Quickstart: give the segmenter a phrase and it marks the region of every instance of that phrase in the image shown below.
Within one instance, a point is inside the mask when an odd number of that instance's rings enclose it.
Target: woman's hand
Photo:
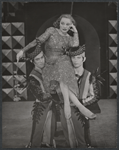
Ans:
[[[70,31],[71,30],[75,33],[77,33],[78,32],[74,24],[73,23],[70,27]]]
[[[24,52],[22,50],[17,54],[16,59],[17,57],[17,61],[18,63],[21,57],[22,59]]]

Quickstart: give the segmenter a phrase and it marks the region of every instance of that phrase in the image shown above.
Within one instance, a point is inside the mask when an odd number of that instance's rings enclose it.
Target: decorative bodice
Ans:
[[[72,46],[74,42],[75,40],[76,42],[75,37],[72,37],[68,35],[64,35],[60,34],[60,32],[57,28],[51,27],[47,29],[42,35],[38,37],[38,42],[39,48],[44,42],[45,46],[44,52],[46,56],[46,61],[53,63],[52,62],[52,61],[56,61],[59,58],[64,55],[65,49],[66,49],[71,46]]]
[[[69,37],[67,36],[60,35],[57,30],[56,28],[53,33],[52,33],[47,41],[46,40],[45,47],[45,54],[48,59],[51,58],[56,58],[63,55],[65,51],[65,49],[67,49],[69,45]]]

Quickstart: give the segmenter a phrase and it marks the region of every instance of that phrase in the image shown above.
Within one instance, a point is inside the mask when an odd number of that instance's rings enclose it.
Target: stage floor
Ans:
[[[2,148],[25,148],[25,145],[27,145],[29,141],[31,132],[31,124],[32,122],[31,113],[33,102],[3,102],[2,105]],[[91,120],[90,123],[91,129],[90,127],[91,132],[91,136],[92,146],[96,147],[97,148],[116,148],[117,130],[117,100],[115,99],[104,99],[106,100],[101,100],[99,101],[99,105],[101,109],[101,114],[98,114],[97,119],[95,120]],[[63,135],[60,123],[58,123],[58,130],[56,136],[57,147],[61,148],[59,147],[65,148],[66,146],[65,139]]]

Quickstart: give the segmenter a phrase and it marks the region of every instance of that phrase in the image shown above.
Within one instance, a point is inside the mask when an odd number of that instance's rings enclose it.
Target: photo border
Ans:
[[[28,2],[118,2],[118,3],[117,10],[118,8],[117,17],[117,23],[118,21],[117,27],[118,31],[117,29],[117,40],[118,42],[116,43],[119,43],[119,0],[1,0],[1,2],[11,2],[9,1],[16,2],[25,2],[23,1]],[[108,148],[109,149],[113,150],[119,148],[119,93],[118,95],[119,89],[119,85],[117,81],[117,148]],[[1,122],[0,126],[1,128],[0,132],[1,136],[0,140],[1,144],[0,147],[2,150],[2,74],[1,77],[0,84],[1,88],[0,99],[1,99],[0,104],[1,102],[0,108],[1,118]],[[2,40],[1,42],[1,53],[0,57],[1,63],[2,65]],[[119,58],[117,58],[117,69],[118,71],[119,63]],[[0,30],[1,38],[2,36],[2,28],[1,26]],[[119,82],[119,74],[117,71],[117,79]],[[69,149],[77,150],[80,148],[68,148]],[[1,65],[0,69],[1,75],[2,73],[2,67]],[[119,48],[117,44],[117,52],[119,52]],[[25,148],[13,148],[16,149],[27,149]],[[2,7],[0,2],[0,8],[2,11]],[[101,148],[101,150],[106,149],[108,149],[106,148]],[[49,149],[55,149],[53,148],[47,148],[47,149],[51,150]],[[13,149],[11,148],[3,148],[6,149]],[[1,18],[1,25],[2,23],[2,16]],[[93,148],[94,150],[96,149],[100,149],[98,148]],[[62,150],[66,149],[68,149],[66,148],[62,148],[64,149]],[[42,149],[46,149],[44,148],[39,148]],[[60,148],[55,148],[58,149],[62,149]],[[37,148],[33,148],[31,149],[35,149]],[[83,149],[85,148],[81,148],[79,149]]]

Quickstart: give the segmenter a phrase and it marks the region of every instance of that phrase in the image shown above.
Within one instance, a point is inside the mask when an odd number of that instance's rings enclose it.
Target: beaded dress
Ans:
[[[50,81],[53,80],[55,80],[59,82],[62,82],[67,85],[70,90],[77,96],[78,96],[78,88],[73,67],[69,57],[65,53],[65,49],[66,49],[72,46],[77,38],[69,36],[70,35],[61,35],[57,28],[51,27],[50,27],[39,37],[38,38],[38,47],[41,47],[41,44],[45,43],[44,49],[44,53],[46,57],[46,64],[43,70],[43,74],[44,86],[47,92],[49,92]]]

